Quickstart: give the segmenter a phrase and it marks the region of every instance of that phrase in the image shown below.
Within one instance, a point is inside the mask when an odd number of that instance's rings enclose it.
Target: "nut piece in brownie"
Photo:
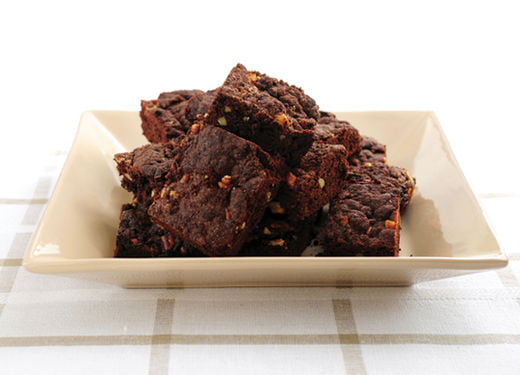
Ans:
[[[356,153],[350,156],[349,161],[350,164],[356,166],[376,164],[383,164],[387,162],[386,153],[386,146],[375,139],[367,136],[363,136],[360,145],[361,149]]]
[[[303,220],[298,221],[289,219],[284,215],[274,215],[267,210],[264,216],[240,251],[239,256],[300,256],[305,249],[310,243],[314,234],[314,225],[316,222],[317,214],[311,216]]]
[[[321,255],[326,256],[397,256],[399,251],[400,227],[400,214],[399,210],[400,198],[399,194],[390,190],[384,185],[365,183],[354,183],[347,186],[343,192],[331,203],[323,234],[323,242],[325,250]]]
[[[322,114],[315,129],[315,141],[331,144],[338,144],[342,145],[346,148],[348,156],[355,154],[361,150],[360,144],[362,139],[357,129],[346,121],[336,119],[335,115],[324,112]]]
[[[126,258],[159,257],[200,257],[204,255],[194,248],[186,244],[171,233],[167,232],[151,222],[146,211],[147,207],[142,205],[125,204],[122,207],[119,226],[116,239],[115,257]]]
[[[360,166],[354,166],[349,169],[347,180],[347,184],[367,184],[373,186],[381,186],[387,190],[399,195],[400,201],[400,207],[401,211],[407,207],[413,194],[415,184],[415,180],[406,169],[381,163],[368,162]]]
[[[313,99],[309,97],[299,88],[257,72],[248,71],[243,65],[239,64],[232,69],[224,83],[217,91],[215,99],[209,109],[206,123],[221,127],[259,145],[268,153],[280,155],[287,159],[288,164],[293,165],[303,156],[313,142],[313,130],[319,115],[318,107]]]
[[[166,142],[174,138],[184,135],[195,121],[202,121],[204,115],[207,111],[215,95],[215,90],[205,92],[198,90],[182,90],[159,94],[159,98],[155,100],[141,102],[141,110],[140,115],[142,122],[141,126],[145,137],[151,142],[159,143]]]
[[[217,127],[203,125],[197,134],[193,134],[186,139],[182,152],[177,155],[175,173],[171,173],[168,184],[163,188],[148,210],[153,221],[209,256],[233,256],[237,254],[248,235],[259,222],[269,202],[276,194],[280,180],[277,167],[270,156],[255,144]]]
[[[298,166],[294,168],[288,173],[275,201],[271,203],[270,208],[288,215],[291,219],[300,220],[311,216],[317,212],[341,191],[347,175],[348,166],[346,148],[342,145],[321,143],[315,142],[301,160]],[[276,206],[278,201],[280,207]]]
[[[117,164],[117,168],[122,177],[121,183],[122,187],[129,191],[134,193],[138,201],[143,202],[150,202],[154,197],[155,193],[161,190],[166,181],[166,177],[173,165],[175,156],[179,151],[179,145],[172,143],[166,143],[162,144],[148,144],[138,148],[131,152],[116,154],[114,158]]]

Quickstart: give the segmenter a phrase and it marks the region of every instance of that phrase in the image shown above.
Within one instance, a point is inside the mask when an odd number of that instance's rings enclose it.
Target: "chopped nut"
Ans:
[[[246,226],[246,222],[244,222],[240,225],[240,229],[244,229]]]
[[[153,198],[155,196],[156,192],[156,191],[154,188],[151,192],[150,196]]]
[[[370,235],[373,229],[373,227],[371,226],[367,229],[366,234],[369,235]]]
[[[385,227],[388,229],[396,229],[396,222],[392,220],[386,220],[385,223]]]
[[[268,235],[272,234],[272,233],[268,227],[264,227],[263,230],[263,234]]]
[[[344,216],[340,219],[340,223],[342,226],[346,226],[348,224],[349,220],[348,216]]]
[[[164,198],[166,195],[167,189],[165,188],[163,188],[160,193],[160,198]]]
[[[318,183],[321,189],[323,189],[325,186],[325,180],[323,178],[319,178],[318,181]]]
[[[130,181],[133,181],[132,177],[128,174],[124,174],[124,177]]]
[[[228,186],[220,181],[216,184],[220,187],[218,188],[224,189]]]
[[[248,116],[244,116],[243,119],[244,122],[248,122],[250,119],[250,117]]]
[[[191,129],[191,133],[195,135],[199,133],[201,129],[201,125],[199,124],[193,124],[190,129]]]
[[[289,123],[289,119],[287,117],[284,113],[279,113],[274,116],[274,121],[280,125],[284,125]]]
[[[204,179],[209,179],[209,176],[208,175],[204,175]]]
[[[219,118],[218,117],[217,121],[219,125],[223,126],[227,126],[227,121],[225,117],[224,116]]]
[[[177,191],[171,190],[173,191],[170,191],[169,195],[170,197],[175,199],[179,197],[179,193]]]
[[[190,177],[190,175],[188,174],[184,174],[182,178],[180,179],[180,183],[187,183],[189,181]]]
[[[287,175],[286,180],[287,184],[291,187],[293,187],[294,186],[297,179],[297,177],[291,172],[290,171]]]
[[[120,154],[116,154],[114,157],[114,159],[116,162],[116,163],[120,164],[123,160],[124,159]]]
[[[224,112],[228,113],[232,111],[232,108],[228,106],[224,106]]]
[[[139,241],[138,240],[137,238],[133,238],[130,240],[133,245],[137,245]]]
[[[269,241],[268,245],[269,244],[271,246],[283,246],[285,244],[285,240],[280,238],[281,239],[276,239]]]
[[[258,75],[254,72],[252,71],[248,71],[247,73],[247,77],[253,82],[255,82],[259,79]]]
[[[276,201],[273,201],[269,203],[269,208],[273,214],[284,214],[285,212],[285,210],[282,206],[281,208],[280,202]]]
[[[268,202],[271,200],[272,194],[269,190],[266,194],[266,198]]]
[[[225,176],[221,178],[221,182],[227,185],[231,183],[232,179],[232,177],[228,175],[225,175]]]
[[[364,165],[364,166],[369,167],[373,166],[371,165],[373,164],[369,162],[365,162]]]

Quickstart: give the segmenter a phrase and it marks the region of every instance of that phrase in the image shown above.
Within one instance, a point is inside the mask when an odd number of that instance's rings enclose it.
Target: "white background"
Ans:
[[[106,1],[37,1],[2,1],[0,7],[0,134],[2,165],[10,173],[23,173],[23,166],[48,151],[69,150],[81,112],[90,109],[138,110],[140,98],[155,98],[159,92],[184,88],[210,89],[220,85],[227,73],[237,62],[303,87],[325,110],[430,109],[437,113],[464,171],[478,194],[518,194],[520,190],[518,144],[520,89],[520,14],[514,1],[389,1],[385,2],[277,1],[246,2],[218,1],[209,2],[185,1],[110,2]]]

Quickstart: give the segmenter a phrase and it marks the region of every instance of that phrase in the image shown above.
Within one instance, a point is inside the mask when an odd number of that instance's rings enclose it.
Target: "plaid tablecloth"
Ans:
[[[486,194],[479,197],[503,247],[510,256],[510,265],[505,269],[421,284],[406,288],[251,288],[127,290],[117,287],[73,279],[28,273],[21,265],[24,252],[46,203],[66,154],[59,152],[28,163],[0,185],[0,374],[7,374],[256,374],[484,374],[520,374],[520,244],[518,235],[520,194]]]

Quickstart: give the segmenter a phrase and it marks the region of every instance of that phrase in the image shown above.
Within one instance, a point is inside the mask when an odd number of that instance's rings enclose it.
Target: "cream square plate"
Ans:
[[[312,257],[192,258],[119,259],[112,258],[121,204],[130,202],[130,195],[121,188],[113,159],[115,153],[130,150],[147,142],[141,134],[139,115],[135,112],[105,111],[90,111],[82,115],[77,136],[48,205],[24,258],[24,265],[28,271],[74,277],[130,287],[270,286],[405,285],[504,267],[507,261],[458,165],[433,112],[350,112],[338,113],[339,117],[348,120],[364,134],[373,136],[388,145],[388,162],[407,168],[417,179],[417,189],[402,221],[401,256],[395,258],[379,257],[353,257],[318,258]]]

